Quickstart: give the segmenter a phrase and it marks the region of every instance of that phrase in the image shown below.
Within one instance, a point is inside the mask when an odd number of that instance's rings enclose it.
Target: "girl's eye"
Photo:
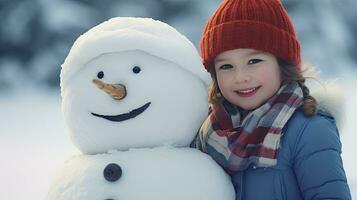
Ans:
[[[139,66],[134,66],[132,70],[133,72],[133,73],[137,74],[140,73],[141,69]]]
[[[100,80],[101,79],[104,77],[104,73],[105,72],[102,71],[98,72],[97,76]]]
[[[234,67],[230,64],[223,64],[225,65],[222,65],[218,68],[220,69],[224,69],[222,70],[229,69],[233,68]]]
[[[260,62],[264,60],[258,59],[252,59],[248,61],[248,65],[255,64],[259,63]]]

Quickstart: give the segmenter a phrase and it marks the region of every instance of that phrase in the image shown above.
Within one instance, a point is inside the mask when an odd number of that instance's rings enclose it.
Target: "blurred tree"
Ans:
[[[56,0],[52,1],[44,0],[2,0],[0,3],[0,17],[2,20],[0,31],[0,75],[0,89],[17,87],[17,85],[30,84],[41,85],[53,87],[59,87],[59,78],[60,66],[63,62],[70,48],[77,37],[92,27],[112,17],[121,16],[126,16],[149,17],[161,20],[168,23],[173,20],[178,16],[192,15],[192,13],[201,13],[196,10],[202,8],[193,6],[199,2],[206,2],[202,0],[195,1],[187,0],[103,0],[99,1],[83,0]],[[196,28],[187,21],[189,27]],[[212,2],[218,2],[218,0]]]

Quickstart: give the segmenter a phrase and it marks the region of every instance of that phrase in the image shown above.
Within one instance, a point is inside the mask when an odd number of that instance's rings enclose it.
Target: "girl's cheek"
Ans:
[[[227,87],[229,80],[222,78],[221,78],[217,80],[218,87],[222,90],[225,90],[226,86]]]
[[[271,71],[265,70],[257,70],[254,74],[258,77],[262,78],[263,79],[271,79],[273,74],[272,75]]]

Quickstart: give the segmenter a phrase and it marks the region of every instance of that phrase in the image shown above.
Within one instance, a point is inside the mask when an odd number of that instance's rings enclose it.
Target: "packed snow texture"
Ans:
[[[208,155],[204,155],[198,150],[190,148],[176,148],[165,146],[149,149],[131,149],[128,151],[115,151],[107,154],[87,155],[74,156],[69,160],[67,160],[63,168],[57,175],[55,183],[48,194],[47,199],[52,200],[77,200],[81,199],[90,200],[120,199],[131,200],[145,199],[152,200],[234,200],[234,189],[228,176]],[[107,176],[105,171],[108,165],[114,163],[121,167],[121,175],[119,179],[111,182],[106,179],[112,180],[118,178],[115,174],[120,173],[113,170]],[[110,179],[111,176],[116,176],[116,178]]]
[[[90,154],[103,153],[111,149],[117,149],[124,150],[135,147],[152,147],[165,144],[176,146],[188,146],[208,112],[207,95],[206,89],[210,78],[202,65],[201,59],[194,45],[186,38],[170,26],[160,21],[144,18],[116,17],[94,27],[77,39],[62,66],[61,77],[61,88],[63,100],[63,111],[75,145],[84,153]],[[126,90],[126,97],[121,100],[115,100],[96,86],[92,81],[99,79],[106,84],[122,84]],[[149,106],[142,113],[133,119],[115,123],[94,115],[111,116],[126,115],[140,109],[145,105]],[[97,78],[99,72],[103,77]],[[134,67],[140,71],[135,72]]]
[[[167,144],[175,146],[188,146],[195,136],[200,125],[208,113],[207,93],[204,85],[199,78],[188,72],[176,64],[148,54],[141,51],[125,51],[121,52],[100,55],[86,64],[73,78],[63,91],[63,105],[64,117],[69,129],[74,143],[82,152],[92,154],[106,152],[111,149],[125,150],[136,147],[152,147]],[[92,82],[101,70],[105,76],[100,80],[106,83],[126,85],[126,97],[121,100],[116,100],[100,89]],[[92,113],[105,116],[112,116],[123,115],[150,103],[149,107],[140,114],[134,118],[119,122],[110,121],[93,115]],[[134,67],[140,67],[141,71],[137,73],[132,72]]]
[[[61,86],[63,90],[67,81],[90,60],[102,54],[108,53],[119,52],[130,50],[141,50],[174,63],[180,66],[184,69],[194,74],[200,78],[202,82],[208,85],[210,81],[210,78],[202,66],[202,62],[197,50],[193,44],[184,36],[175,29],[167,24],[160,21],[147,18],[121,17],[116,17],[102,23],[92,28],[81,36],[76,40],[62,66],[61,77]]]
[[[218,164],[209,156],[197,150],[189,147],[208,112],[207,91],[209,76],[202,65],[201,59],[192,43],[167,24],[150,19],[136,18],[114,18],[93,28],[80,37],[73,46],[62,67],[61,75],[62,107],[64,118],[74,143],[83,154],[68,161],[62,170],[57,173],[57,178],[52,182],[47,196],[47,200],[94,199],[125,199],[129,200],[144,199],[185,199],[189,200],[206,199],[232,200],[236,197],[230,178]],[[124,172],[120,180],[108,181],[103,176],[103,171],[110,162],[118,165],[109,174]]]

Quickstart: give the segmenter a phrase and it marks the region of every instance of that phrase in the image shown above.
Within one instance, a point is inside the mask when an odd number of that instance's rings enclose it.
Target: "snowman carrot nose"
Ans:
[[[109,84],[105,83],[100,80],[96,79],[94,79],[93,82],[97,87],[105,92],[109,95],[114,99],[116,100],[120,100],[124,98],[125,98],[127,92],[125,86],[121,84]]]

